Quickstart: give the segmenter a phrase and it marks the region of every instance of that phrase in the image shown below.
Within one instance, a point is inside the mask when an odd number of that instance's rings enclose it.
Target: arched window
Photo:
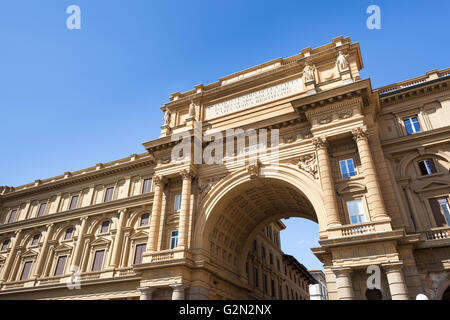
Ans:
[[[72,239],[73,235],[73,228],[71,227],[67,229],[64,237],[64,240],[67,240]]]
[[[102,223],[100,233],[105,233],[109,232],[110,222],[111,221],[107,220],[103,222]]]
[[[38,244],[39,243],[40,235],[41,234],[37,234],[35,235],[34,235],[32,240],[31,245],[34,246]]]
[[[149,213],[143,213],[145,214],[141,215],[140,222],[140,226],[147,226],[149,223]]]
[[[11,240],[8,239],[4,240],[1,247],[1,251],[6,251],[8,248],[10,241]]]

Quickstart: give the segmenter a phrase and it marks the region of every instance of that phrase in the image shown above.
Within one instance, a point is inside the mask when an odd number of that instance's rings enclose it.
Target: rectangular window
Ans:
[[[151,188],[152,180],[151,178],[147,179],[144,179],[143,187],[142,192],[144,194],[149,193],[151,192]]]
[[[419,121],[417,116],[413,116],[415,117],[406,118],[403,120],[405,125],[406,130],[408,134],[412,134],[416,133],[421,132],[421,129]]]
[[[450,225],[450,211],[448,199],[444,197],[445,198],[437,198],[429,199],[429,201],[437,227],[447,226]]]
[[[61,256],[59,257],[58,258],[57,263],[54,275],[55,276],[63,275],[66,262],[67,258],[67,256]]]
[[[178,230],[175,230],[171,232],[170,245],[170,249],[173,249],[177,247],[178,241]]]
[[[174,211],[177,211],[181,209],[181,197],[182,199],[181,195],[175,195],[174,202]]]
[[[277,261],[277,270],[280,271],[280,262],[278,258]]]
[[[355,224],[364,223],[365,221],[365,217],[362,198],[357,200],[349,201],[346,202],[346,203],[350,221],[351,224]]]
[[[113,197],[114,189],[114,187],[110,187],[108,188],[107,188],[105,193],[104,202],[108,202],[112,201]]]
[[[263,289],[264,293],[267,293],[268,289],[267,291],[267,278],[266,274],[263,274],[262,281],[263,279]]]
[[[429,158],[429,159],[420,160],[418,163],[419,167],[420,170],[422,175],[429,175],[433,174],[437,172],[436,167],[434,163],[433,159]]]
[[[79,197],[78,195],[74,196],[73,196],[70,203],[69,210],[72,210],[77,208],[77,205]]]
[[[10,223],[14,222],[16,217],[17,212],[18,211],[14,209],[14,210],[11,211],[8,221],[8,223]]]
[[[102,269],[105,250],[99,250],[95,252],[94,256],[94,260],[92,268],[92,271],[98,271]]]
[[[257,241],[255,240],[253,240],[252,247],[253,251],[256,251],[257,249]]]
[[[141,264],[142,262],[142,258],[144,251],[145,253],[146,248],[146,244],[138,244],[140,245],[136,245],[134,261],[134,264]]]
[[[269,261],[272,266],[273,263],[273,257],[272,253],[269,253]]]
[[[32,264],[32,261],[29,261],[25,262],[21,275],[20,280],[26,280],[28,279]]]
[[[258,285],[258,269],[255,267],[253,270],[253,283],[254,287],[256,287],[257,289]]]
[[[44,215],[47,204],[46,202],[44,203],[43,203],[40,205],[37,217],[43,216]]]
[[[102,222],[100,233],[103,233],[101,234],[109,232],[109,229],[110,223],[107,219],[107,221]]]
[[[280,300],[283,299],[282,292],[282,286],[280,285],[278,285],[278,291],[279,297],[278,297]]]
[[[264,246],[261,246],[261,256],[263,260],[266,256],[265,249],[265,247]]]
[[[355,172],[353,159],[347,159],[345,160],[339,161],[340,169],[342,178],[346,178],[357,175],[356,174],[356,172]]]

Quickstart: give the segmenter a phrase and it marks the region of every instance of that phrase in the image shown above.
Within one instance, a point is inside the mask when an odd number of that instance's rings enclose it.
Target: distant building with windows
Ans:
[[[309,300],[309,293],[308,289],[309,285],[316,282],[315,278],[309,273],[307,269],[292,256],[283,253],[281,249],[280,236],[280,231],[286,228],[282,221],[278,221],[267,226],[260,232],[252,242],[252,246],[249,252],[246,265],[247,276],[254,289],[250,296],[254,299],[283,300]]]
[[[310,274],[316,279],[317,283],[309,285],[310,300],[328,300],[328,293],[326,285],[326,277],[323,271],[321,270],[309,270]]]

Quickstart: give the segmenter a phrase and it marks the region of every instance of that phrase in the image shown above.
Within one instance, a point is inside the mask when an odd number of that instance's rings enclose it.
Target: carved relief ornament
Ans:
[[[317,160],[316,157],[315,152],[311,154],[305,155],[300,157],[296,165],[300,169],[306,172],[312,176],[314,178],[316,178],[318,170]]]
[[[357,142],[362,139],[363,139],[367,140],[368,136],[368,134],[367,129],[363,127],[360,127],[352,130],[353,139]]]

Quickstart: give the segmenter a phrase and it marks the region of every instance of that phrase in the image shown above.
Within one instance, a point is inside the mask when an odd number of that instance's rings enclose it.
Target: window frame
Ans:
[[[175,194],[174,197],[173,207],[173,211],[177,212],[181,210],[182,195],[180,194]],[[177,203],[178,205],[177,199],[179,199],[179,207],[177,210]]]
[[[59,255],[58,257],[57,255],[56,261],[55,270],[54,268],[53,276],[61,276],[65,275],[65,271],[67,264],[68,259],[68,255]],[[61,273],[59,274],[57,274],[58,269],[60,260],[60,259],[64,258],[65,258],[64,265],[62,267]]]
[[[34,234],[30,243],[30,245],[31,247],[38,246],[41,238],[41,234],[39,233],[35,233],[37,234]]]
[[[352,157],[350,158],[348,158],[341,160],[338,161],[339,170],[340,170],[341,179],[347,179],[356,176],[357,174],[354,158]],[[342,170],[342,163],[346,164],[345,165],[345,168],[347,171],[345,174]],[[352,164],[353,171],[350,171],[350,168],[348,164],[349,161],[351,161],[351,166]]]
[[[30,275],[32,271],[34,260],[24,260],[22,266],[22,270],[20,274],[19,281],[26,281],[30,279]],[[31,264],[30,265],[29,269],[27,273],[27,277],[25,278],[23,278],[25,270],[25,268],[27,264]]]
[[[99,272],[103,270],[105,262],[106,252],[107,252],[106,248],[102,248],[100,249],[94,250],[94,256],[93,254],[91,269],[90,267],[91,272]],[[96,262],[96,257],[98,252],[103,252],[103,255],[101,264],[100,269],[98,269],[94,270],[94,269]]]
[[[415,114],[411,115],[402,117],[402,122],[406,135],[411,135],[419,133],[424,131],[423,128],[423,127],[419,118],[419,114]],[[414,119],[412,118],[416,118],[418,126],[419,126],[419,131],[416,131],[416,129],[414,126],[414,124],[411,119]],[[408,130],[408,127],[406,123],[407,120],[411,121],[410,122],[410,127],[414,130],[410,133]]]
[[[41,202],[39,206],[38,211],[36,215],[36,217],[41,217],[46,215],[47,207],[48,207],[48,203],[46,200],[45,202]]]
[[[8,223],[14,223],[17,217],[17,215],[18,209],[11,209],[9,215],[7,222]],[[13,214],[14,211],[14,216]],[[12,220],[11,218],[12,216]]]
[[[11,242],[12,241],[8,238],[7,238],[3,240],[0,248],[0,251],[7,251]]]
[[[419,177],[425,177],[439,173],[438,168],[434,159],[435,158],[430,157],[429,158],[425,158],[421,159],[416,162],[419,174]],[[423,173],[420,165],[421,161],[425,163],[424,165],[427,172],[426,174]],[[431,165],[426,166],[426,161],[430,161],[431,163]],[[432,173],[433,167],[435,172],[433,172]],[[430,169],[431,173],[429,171]]]
[[[77,193],[76,195],[72,195],[68,210],[74,210],[78,208],[79,201],[80,197]],[[76,200],[76,201],[73,207],[73,203],[75,198]]]
[[[179,230],[177,229],[174,230],[171,230],[170,235],[169,244],[169,248],[172,250],[178,247],[178,242]],[[172,244],[173,240],[175,240],[175,244],[173,247]],[[176,235],[174,235],[174,232],[176,232]]]
[[[114,196],[115,186],[110,186],[105,188],[105,193],[103,199],[103,203],[105,203],[110,202],[114,200]],[[107,200],[108,192],[108,190],[112,190],[111,192],[111,196],[109,200]]]
[[[149,226],[150,222],[150,213],[146,212],[146,213],[141,214],[139,218],[139,227],[144,227]],[[143,217],[146,215],[148,215],[147,220],[146,218],[147,222],[146,224],[141,223],[143,222]]]
[[[111,221],[109,220],[105,220],[101,222],[100,227],[99,234],[108,234],[110,232],[111,226]],[[103,230],[105,222],[106,223],[108,223],[107,229],[108,230],[104,232]]]
[[[66,241],[72,240],[73,239],[74,231],[74,227],[69,227],[65,229],[64,238],[63,240]],[[71,234],[70,238],[67,238],[68,232],[70,229],[71,231],[70,235]]]
[[[346,214],[346,218],[348,222],[349,225],[354,225],[363,224],[368,222],[371,221],[369,216],[368,211],[367,205],[365,200],[366,200],[364,196],[360,197],[357,197],[345,199],[343,199],[344,203],[344,207]],[[352,217],[349,212],[347,203],[352,202],[354,201],[361,201],[362,205],[363,213],[361,216],[364,217],[364,221],[356,223],[352,223],[351,217]]]
[[[143,254],[146,250],[146,243],[144,242],[142,243],[136,243],[134,247],[134,251],[133,262],[134,265],[139,264],[142,264],[143,256]],[[138,248],[142,248],[142,247],[144,248],[140,257],[139,258],[140,262],[138,263],[137,263],[136,259],[137,261],[138,255],[137,257],[138,252]]]
[[[142,187],[141,194],[144,194],[151,193],[153,188],[152,187],[152,178],[144,178],[142,183]],[[146,192],[145,193],[146,185],[146,181],[149,181],[148,191]]]

